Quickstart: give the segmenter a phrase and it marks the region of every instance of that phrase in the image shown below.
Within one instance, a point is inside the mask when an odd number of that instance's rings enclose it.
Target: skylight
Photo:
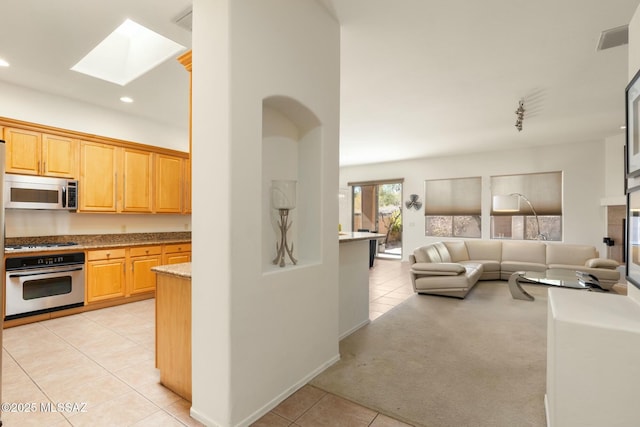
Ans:
[[[82,59],[70,69],[78,72],[123,86],[159,65],[166,60],[187,48],[131,20],[127,19]]]

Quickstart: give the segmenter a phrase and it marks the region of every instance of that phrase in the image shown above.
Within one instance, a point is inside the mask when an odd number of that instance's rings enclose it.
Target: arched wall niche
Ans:
[[[285,271],[293,266],[287,255],[285,268],[274,265],[273,261],[276,256],[276,244],[280,238],[278,223],[280,217],[278,211],[273,208],[271,201],[272,180],[295,180],[297,184],[297,194],[296,207],[289,212],[289,219],[292,224],[286,239],[293,244],[293,254],[297,261],[296,268],[321,263],[321,221],[320,214],[321,202],[322,128],[320,120],[310,109],[295,99],[284,96],[272,96],[263,99],[262,112],[262,263],[264,273]]]

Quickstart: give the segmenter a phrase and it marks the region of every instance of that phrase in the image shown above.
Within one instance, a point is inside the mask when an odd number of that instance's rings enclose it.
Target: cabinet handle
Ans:
[[[46,172],[46,161],[44,161],[43,164],[42,172],[40,173],[45,174]]]

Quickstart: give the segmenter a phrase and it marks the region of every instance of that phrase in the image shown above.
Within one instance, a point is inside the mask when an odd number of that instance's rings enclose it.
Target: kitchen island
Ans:
[[[339,340],[344,338],[363,326],[369,323],[369,261],[370,241],[385,238],[384,234],[365,232],[340,232],[339,237]]]
[[[156,366],[160,372],[160,381],[163,385],[188,401],[192,400],[191,325],[191,262],[153,267],[152,271],[157,274],[156,303]]]

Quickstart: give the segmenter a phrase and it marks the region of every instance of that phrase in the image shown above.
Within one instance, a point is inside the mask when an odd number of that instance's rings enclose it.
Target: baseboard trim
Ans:
[[[547,427],[551,427],[549,409],[548,395],[545,393],[544,397],[545,415],[546,421],[546,425]]]
[[[345,332],[339,336],[339,340],[341,340],[345,338],[353,333],[359,329],[365,326],[370,323],[370,319],[368,319],[357,325]]]
[[[207,417],[201,414],[195,409],[194,410],[193,405],[190,409],[190,416],[193,418],[206,426],[217,427],[223,427],[223,425],[214,421]]]
[[[336,354],[328,360],[323,363],[304,377],[281,393],[261,408],[256,411],[248,417],[236,425],[238,427],[247,427],[259,419],[281,403],[283,401],[301,388],[322,372],[340,360],[340,355]]]

